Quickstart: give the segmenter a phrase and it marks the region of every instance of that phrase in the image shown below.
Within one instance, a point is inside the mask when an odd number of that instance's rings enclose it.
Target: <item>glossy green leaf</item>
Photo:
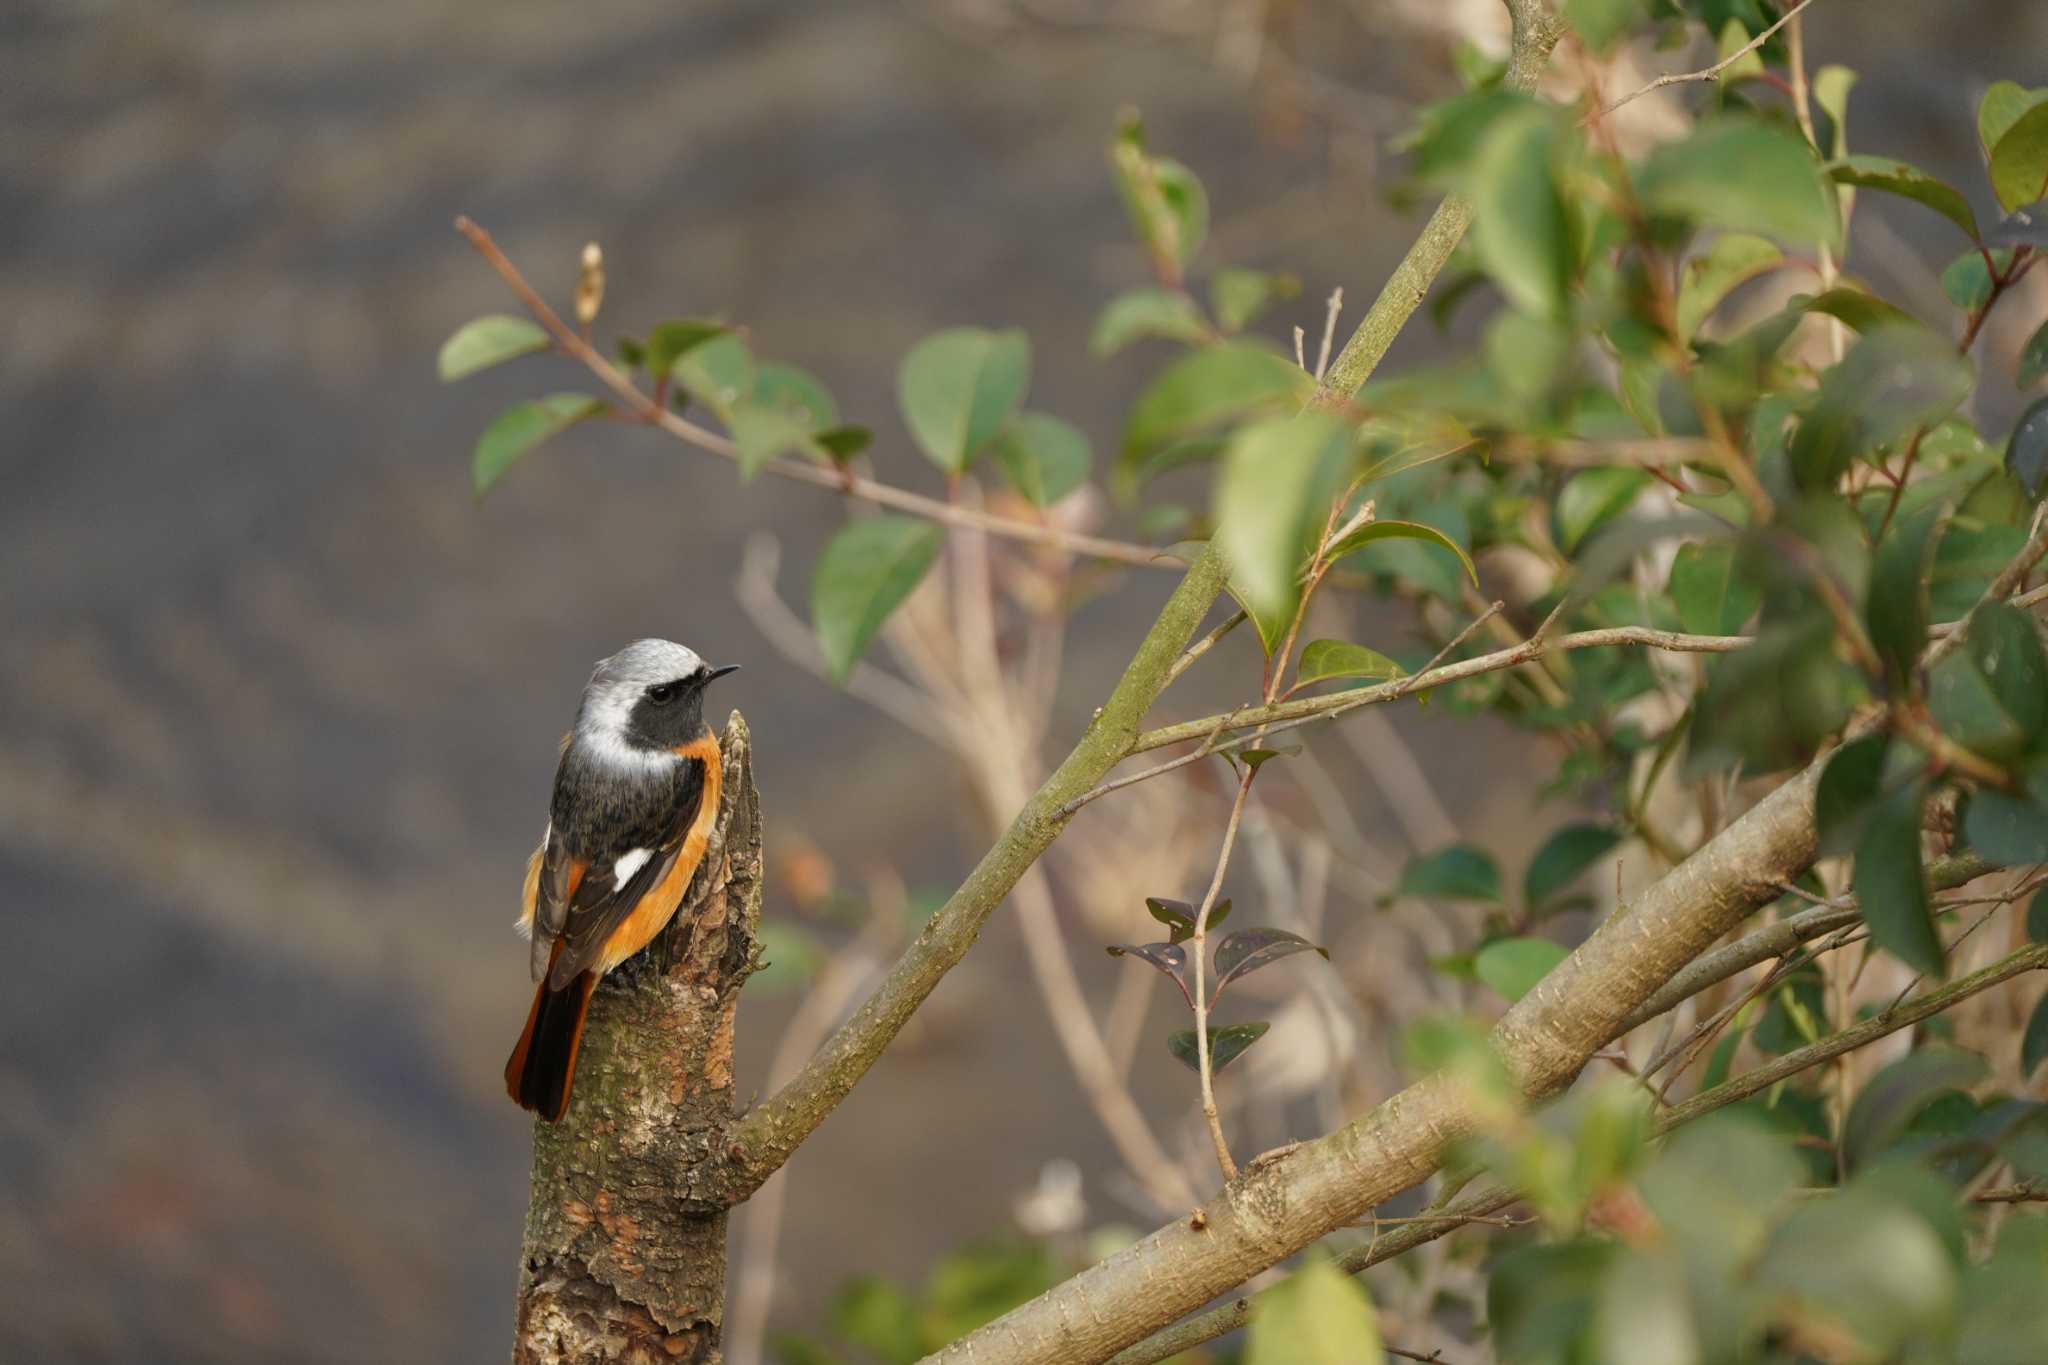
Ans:
[[[1233,763],[1241,761],[1247,768],[1254,772],[1273,759],[1298,756],[1302,751],[1302,745],[1282,745],[1284,746],[1250,748],[1223,751],[1222,756]]]
[[[1378,680],[1390,680],[1403,675],[1404,671],[1398,663],[1377,651],[1351,642],[1323,639],[1309,642],[1302,651],[1297,671],[1297,685],[1305,685],[1340,678],[1368,678]]]
[[[1841,229],[1834,198],[1823,170],[1802,138],[1777,126],[1737,115],[1702,122],[1688,138],[1658,147],[1643,165],[1640,188],[1644,202],[1654,211],[1728,229],[1761,233],[1801,246],[1840,246]]]
[[[1576,822],[1559,829],[1535,853],[1525,873],[1523,892],[1525,908],[1534,915],[1573,886],[1592,867],[1623,841],[1623,833],[1607,825]]]
[[[1876,190],[1910,199],[1938,212],[1974,240],[1978,235],[1977,222],[1968,201],[1959,190],[1905,162],[1881,156],[1854,155],[1833,163],[1828,169],[1836,182]]]
[[[650,331],[642,349],[642,357],[650,374],[657,377],[669,374],[676,361],[696,348],[712,340],[729,334],[731,329],[721,322],[702,319],[679,319],[660,322]]]
[[[1837,286],[1809,299],[1804,304],[1806,312],[1833,317],[1859,333],[1867,333],[1889,325],[1913,325],[1913,318],[1895,305],[1863,290],[1848,286]]]
[[[789,415],[799,421],[807,432],[816,432],[833,427],[837,420],[836,405],[829,392],[816,377],[798,367],[777,363],[760,365],[755,378],[752,397],[754,403]]]
[[[502,412],[481,435],[474,450],[472,465],[474,491],[481,498],[513,463],[537,445],[578,422],[608,411],[604,402],[582,394],[562,393],[516,404]]]
[[[1475,957],[1475,971],[1481,981],[1509,1001],[1519,1000],[1568,955],[1568,950],[1551,940],[1533,937],[1513,937],[1493,940],[1480,948]]]
[[[898,374],[898,398],[915,443],[936,466],[957,475],[996,437],[1022,402],[1029,380],[1031,364],[1029,339],[1020,331],[994,331],[964,326],[938,332],[918,342],[905,357]]]
[[[2048,772],[2035,772],[2022,795],[2012,795],[1990,788],[1979,789],[1970,796],[1964,811],[1964,838],[1969,845],[1994,863],[2015,866],[2048,861]]]
[[[1689,258],[1681,271],[1677,312],[1680,334],[1689,339],[1724,300],[1742,284],[1778,267],[1785,260],[1781,249],[1769,239],[1745,233],[1724,233],[1714,239],[1705,250]]]
[[[2030,1078],[2043,1061],[2048,1059],[2048,996],[2044,996],[2033,1009],[2022,1037],[2021,1058],[2021,1073],[2023,1078]]]
[[[1871,808],[1856,853],[1851,883],[1874,942],[1916,970],[1938,978],[1946,975],[1945,949],[1932,921],[1921,855],[1922,786],[1917,783],[1883,797]]]
[[[1236,931],[1223,937],[1215,952],[1214,964],[1217,975],[1216,991],[1219,995],[1226,984],[1283,958],[1302,952],[1314,952],[1329,960],[1327,949],[1289,931],[1262,926]]]
[[[1916,325],[1881,327],[1859,338],[1842,362],[1825,372],[1815,401],[1802,420],[1788,451],[1794,477],[1802,491],[1831,489],[1853,461],[1947,415],[1968,394],[1974,381],[1973,369],[1948,338]]]
[[[751,481],[768,462],[782,455],[794,453],[811,453],[816,449],[811,439],[811,426],[804,417],[751,400],[744,400],[734,406],[727,418],[734,443],[738,450],[742,481]]]
[[[1852,1104],[1842,1127],[1843,1155],[1853,1169],[1867,1165],[1909,1129],[1914,1119],[1946,1092],[1971,1087],[1988,1075],[1988,1064],[1980,1055],[1949,1046],[1931,1045],[1909,1053],[1886,1065],[1865,1083]]]
[[[1815,817],[1820,853],[1824,856],[1842,856],[1853,852],[1863,837],[1870,815],[1879,801],[1889,739],[1884,733],[1873,733],[1848,742],[1831,754],[1815,793]]]
[[[1684,631],[1695,634],[1722,635],[1738,634],[1761,605],[1762,591],[1740,574],[1736,546],[1726,541],[1706,544],[1687,543],[1675,553],[1668,584]]]
[[[1603,56],[1644,17],[1646,0],[1567,0],[1564,11],[1567,21],[1590,51]]]
[[[1397,520],[1374,520],[1347,534],[1328,550],[1327,559],[1333,563],[1377,543],[1392,540],[1420,541],[1447,550],[1455,556],[1470,580],[1477,585],[1476,567],[1470,556],[1458,542],[1440,529],[1423,523]]]
[[[2007,79],[1991,83],[1980,99],[1977,119],[1981,150],[1988,165],[1996,145],[2021,116],[2037,105],[2048,101],[2048,88],[2029,90]]]
[[[1219,1073],[1269,1031],[1270,1023],[1261,1021],[1220,1027],[1210,1026],[1208,1033],[1212,1074]],[[1197,1036],[1191,1029],[1172,1034],[1168,1041],[1171,1054],[1192,1070],[1200,1071]]]
[[[1530,107],[1495,122],[1479,149],[1469,187],[1473,211],[1471,238],[1481,263],[1516,307],[1542,317],[1563,313],[1572,276],[1573,254],[1570,218],[1557,182],[1552,156],[1557,134],[1556,120],[1548,110]]]
[[[1302,289],[1299,276],[1239,268],[1227,268],[1215,272],[1209,287],[1210,305],[1220,327],[1227,333],[1237,332],[1251,323],[1273,303],[1296,298]]]
[[[834,462],[843,464],[858,455],[872,444],[873,432],[867,427],[855,424],[844,424],[816,433],[816,443]]]
[[[1384,1358],[1373,1308],[1361,1280],[1344,1273],[1321,1254],[1312,1254],[1298,1271],[1265,1294],[1248,1335],[1244,1365],[1375,1365]]]
[[[1982,249],[1973,249],[1961,253],[1944,268],[1940,278],[1943,293],[1956,308],[1967,313],[1983,307],[1991,298],[1993,288],[1992,273],[1994,269],[2002,273],[2009,268],[2012,253],[2010,248],[1994,248],[1987,253]]]
[[[1499,904],[1503,898],[1499,871],[1491,856],[1473,845],[1459,844],[1411,861],[1404,870],[1398,888],[1398,894],[1426,898],[1467,899]]]
[[[1558,496],[1555,509],[1559,546],[1568,553],[1578,548],[1588,534],[1605,522],[1625,511],[1652,480],[1646,472],[1632,468],[1612,467],[1583,470],[1571,477]]]
[[[2023,389],[2032,387],[2048,376],[2048,322],[2044,322],[2029,338],[2021,349],[2015,379],[2016,385]]]
[[[1888,681],[1894,687],[1904,687],[1911,678],[1927,641],[1928,617],[1926,578],[1934,544],[1934,534],[1945,510],[1938,505],[1922,509],[1894,527],[1874,551],[1864,616],[1871,641],[1886,668]]]
[[[1999,136],[1990,153],[1989,172],[1994,193],[2003,208],[2011,212],[2048,197],[2048,103],[2037,103],[2018,116]]]
[[[1130,290],[1112,299],[1098,315],[1091,336],[1091,352],[1098,357],[1108,357],[1135,341],[1146,338],[1159,338],[1192,343],[1203,342],[1210,334],[1209,326],[1191,297],[1180,291],[1153,287]]]
[[[1199,907],[1189,902],[1159,897],[1148,897],[1145,902],[1148,911],[1154,919],[1167,926],[1171,943],[1182,943],[1192,937]],[[1204,932],[1212,931],[1226,919],[1233,904],[1230,898],[1224,898],[1211,907]]]
[[[1949,654],[1932,671],[1929,690],[1930,706],[1944,733],[1967,748],[1995,760],[2009,760],[2027,751],[2041,735],[2048,720],[2048,671],[2038,638],[2024,613],[2002,602],[1984,606],[1974,618],[1965,648]]]
[[[475,319],[461,327],[443,344],[438,357],[439,378],[444,382],[451,382],[518,356],[545,349],[549,342],[545,331],[527,318],[507,315],[489,315]]]
[[[1170,444],[1222,424],[1262,412],[1294,412],[1313,389],[1313,378],[1278,353],[1247,343],[1229,343],[1192,352],[1169,365],[1135,402],[1127,423],[1120,463],[1131,476],[1145,459]]]
[[[1010,423],[996,439],[994,453],[1014,489],[1039,507],[1051,506],[1086,481],[1093,463],[1086,436],[1060,418],[1040,413],[1023,413]]]
[[[917,586],[939,552],[943,535],[935,524],[906,517],[880,516],[850,522],[834,536],[822,552],[813,578],[811,602],[813,624],[831,676],[842,685],[887,618]]]
[[[752,396],[756,379],[753,357],[744,340],[735,333],[721,331],[696,342],[670,365],[669,373],[685,392],[728,422],[739,405]]]
[[[1279,641],[1265,638],[1273,621],[1284,622],[1292,613],[1300,591],[1299,576],[1313,532],[1320,529],[1328,499],[1335,494],[1350,446],[1342,424],[1317,409],[1290,417],[1270,418],[1241,428],[1232,436],[1215,489],[1216,542],[1230,568],[1230,583],[1260,622],[1262,636],[1269,654]]]
[[[2048,397],[2035,402],[2022,414],[2009,438],[2003,464],[2023,491],[2029,503],[2039,502],[2048,491]]]

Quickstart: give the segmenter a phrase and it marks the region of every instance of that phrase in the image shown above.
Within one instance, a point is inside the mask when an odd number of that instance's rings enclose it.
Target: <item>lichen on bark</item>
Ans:
[[[517,1295],[516,1365],[564,1365],[568,1362],[718,1362],[724,1291],[727,1211],[732,1187],[727,1129],[733,1117],[733,1022],[741,986],[754,968],[762,890],[760,815],[745,721],[734,711],[723,736],[723,802],[703,864],[671,925],[645,951],[605,978],[593,996],[569,1111],[560,1123],[536,1122],[532,1183]]]

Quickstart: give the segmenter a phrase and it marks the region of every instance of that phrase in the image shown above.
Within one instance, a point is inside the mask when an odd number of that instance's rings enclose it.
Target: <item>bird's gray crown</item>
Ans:
[[[602,687],[641,688],[686,677],[704,666],[704,661],[692,649],[667,640],[650,638],[635,641],[597,664],[589,685],[593,691]]]
[[[609,766],[641,768],[671,765],[680,760],[670,751],[631,742],[628,733],[636,707],[648,687],[688,679],[705,669],[703,658],[685,646],[661,639],[638,640],[598,663],[585,690],[575,726],[576,747]]]

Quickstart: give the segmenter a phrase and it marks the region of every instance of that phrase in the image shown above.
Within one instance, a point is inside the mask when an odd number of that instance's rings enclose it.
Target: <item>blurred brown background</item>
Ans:
[[[0,917],[8,933],[0,1044],[0,1361],[446,1361],[502,1358],[525,1191],[528,1125],[503,1099],[497,1074],[526,1004],[524,951],[508,927],[561,731],[592,660],[639,635],[670,635],[747,669],[726,694],[752,718],[770,820],[854,871],[883,855],[917,888],[946,889],[973,855],[953,771],[938,753],[776,659],[734,604],[731,582],[745,536],[771,525],[785,538],[784,593],[800,603],[812,553],[841,515],[828,497],[784,485],[738,487],[730,469],[647,433],[595,426],[530,459],[480,508],[468,495],[467,450],[500,406],[579,380],[538,360],[442,389],[433,352],[457,323],[512,302],[448,224],[470,213],[557,299],[587,238],[605,243],[612,285],[602,333],[715,312],[749,324],[760,352],[814,369],[851,417],[877,426],[886,476],[928,487],[893,413],[895,359],[922,333],[954,322],[1025,326],[1036,341],[1034,405],[1068,414],[1106,450],[1146,361],[1091,362],[1085,338],[1099,302],[1142,278],[1101,158],[1118,106],[1141,106],[1155,143],[1198,169],[1216,207],[1210,259],[1298,270],[1307,299],[1272,325],[1320,324],[1320,296],[1342,283],[1361,307],[1407,240],[1409,218],[1388,208],[1380,155],[1416,103],[1453,89],[1448,26],[1492,22],[1494,5],[947,0],[857,4],[397,1],[144,4],[17,0],[0,11],[0,382],[7,434],[0,538]],[[940,1248],[997,1228],[1049,1158],[1110,1164],[1035,1003],[1019,999],[1013,932],[1001,916],[918,1028],[796,1160],[775,1321],[798,1326],[856,1269],[915,1277]],[[1997,76],[2040,84],[2048,15],[2021,0],[1824,0],[1810,15],[1813,57],[1859,68],[1854,137],[1974,184],[1974,94]],[[1077,726],[1169,584],[1152,575],[1082,613],[1060,700]],[[1950,247],[1932,216],[1885,204],[1853,264],[1911,306]],[[1528,794],[1449,775],[1442,787],[1468,829],[1511,843]],[[742,1091],[756,1083],[790,999],[762,996],[742,1014]],[[1427,752],[1454,773],[1498,736],[1435,717]],[[1180,1077],[1149,1077],[1140,1093],[1181,1099]],[[1438,344],[1418,326],[1399,358]]]

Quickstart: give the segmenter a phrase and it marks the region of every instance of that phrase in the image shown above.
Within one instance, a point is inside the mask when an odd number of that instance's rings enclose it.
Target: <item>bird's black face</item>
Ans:
[[[735,665],[718,668],[700,667],[684,676],[659,682],[645,687],[634,704],[626,728],[626,738],[634,747],[653,750],[674,750],[705,733],[702,707],[703,693],[708,683],[734,670]]]

